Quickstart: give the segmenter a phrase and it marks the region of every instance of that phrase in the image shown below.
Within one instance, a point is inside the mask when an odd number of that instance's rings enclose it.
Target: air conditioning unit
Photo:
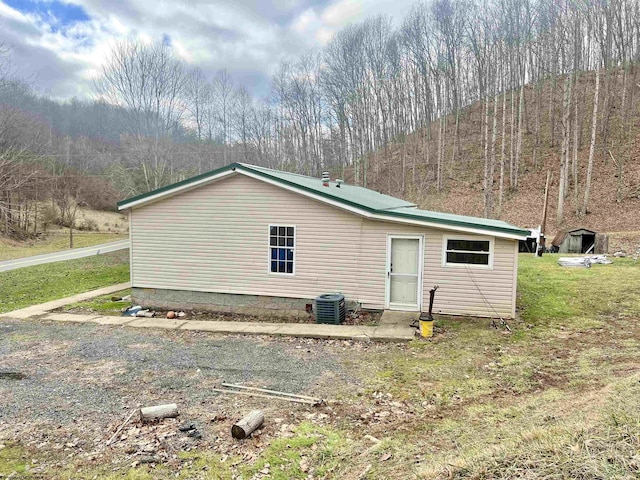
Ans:
[[[327,324],[340,324],[344,322],[346,315],[346,304],[344,295],[337,293],[332,293],[330,294],[324,294],[316,297],[314,310],[315,312],[316,323]]]

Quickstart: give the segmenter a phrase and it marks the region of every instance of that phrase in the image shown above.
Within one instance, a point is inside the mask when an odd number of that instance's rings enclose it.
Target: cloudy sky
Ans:
[[[388,14],[397,21],[402,19],[415,0],[130,0],[0,0],[0,41],[11,48],[12,63],[22,77],[33,78],[38,89],[62,100],[73,97],[88,98],[92,92],[92,78],[99,74],[101,65],[112,45],[120,39],[133,38],[168,41],[187,64],[200,67],[209,75],[225,67],[236,81],[244,84],[257,95],[266,93],[270,76],[281,59],[293,58],[310,49],[325,44],[340,27],[375,14]]]

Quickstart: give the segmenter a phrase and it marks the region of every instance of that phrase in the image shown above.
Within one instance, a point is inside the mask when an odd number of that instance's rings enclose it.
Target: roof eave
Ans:
[[[389,215],[388,212],[378,212],[380,217],[385,217],[386,220],[417,225],[421,225],[432,228],[470,233],[481,235],[492,236],[515,240],[525,240],[528,236],[521,230],[499,228],[481,225],[470,224],[465,222],[456,222],[446,221],[439,219],[426,219],[422,217],[403,214],[404,215]]]
[[[118,211],[129,209],[147,203],[191,189],[219,178],[233,173],[237,168],[242,166],[241,164],[233,163],[215,170],[160,188],[155,190],[126,199],[117,203]]]

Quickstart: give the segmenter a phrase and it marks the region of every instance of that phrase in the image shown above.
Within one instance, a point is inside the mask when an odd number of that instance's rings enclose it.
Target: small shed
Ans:
[[[591,254],[599,254],[606,253],[607,247],[606,235],[601,235],[594,231],[584,228],[575,228],[562,230],[557,233],[552,242],[552,251],[562,253]]]

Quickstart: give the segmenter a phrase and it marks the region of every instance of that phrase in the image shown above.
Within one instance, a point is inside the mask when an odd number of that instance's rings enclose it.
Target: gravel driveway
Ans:
[[[311,389],[320,383],[323,376],[329,374],[335,379],[346,379],[338,358],[319,342],[307,343],[287,340],[213,336],[195,332],[170,332],[81,325],[3,321],[0,325],[0,370],[19,371],[27,376],[21,380],[0,379],[0,421],[17,421],[27,414],[31,420],[44,419],[58,423],[70,422],[81,416],[94,413],[118,413],[132,404],[151,404],[180,398],[187,406],[210,400],[217,394],[208,392],[206,386],[216,386],[222,380],[233,383],[245,383],[295,393]]]
[[[353,347],[349,342],[286,338],[216,336],[202,332],[141,330],[91,324],[66,324],[35,320],[27,321],[0,320],[0,371],[21,372],[23,379],[0,377],[0,444],[17,442],[41,460],[36,469],[45,477],[54,469],[72,460],[80,465],[109,464],[121,469],[146,455],[152,455],[154,462],[180,463],[178,452],[198,447],[222,454],[255,455],[269,444],[267,439],[280,437],[286,424],[296,424],[321,413],[313,407],[276,400],[219,394],[210,391],[223,381],[330,398],[342,389],[352,388],[356,381],[347,374],[342,358]],[[180,410],[179,419],[166,419],[159,424],[131,426],[107,449],[106,441],[134,408],[176,402]],[[262,409],[268,419],[259,435],[240,445],[232,441],[229,434],[231,425],[251,410]],[[196,424],[200,435],[193,439],[178,431],[178,424],[186,421]],[[322,407],[324,418],[335,414],[331,407]]]

